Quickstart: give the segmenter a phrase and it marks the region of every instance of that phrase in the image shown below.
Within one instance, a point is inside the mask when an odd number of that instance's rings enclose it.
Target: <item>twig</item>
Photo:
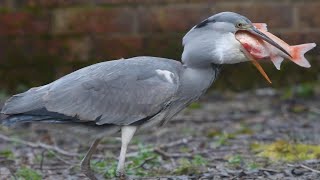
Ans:
[[[166,158],[170,158],[171,157],[168,153],[164,151],[159,148],[155,148],[154,151],[156,153]]]
[[[293,167],[300,167],[308,170],[314,172],[318,174],[320,174],[320,171],[309,167],[303,164],[295,165],[291,164],[287,164],[288,166]]]
[[[162,156],[166,158],[173,158],[188,157],[193,157],[193,155],[188,153],[168,153],[164,151],[159,148],[155,148],[154,151],[156,153],[157,153]]]
[[[317,114],[320,114],[320,109],[316,108],[310,107],[309,111],[310,109],[310,112]]]
[[[12,142],[20,144],[26,145],[33,148],[41,148],[45,149],[49,151],[53,151],[66,156],[75,157],[80,157],[84,156],[82,154],[69,152],[59,148],[60,147],[54,146],[53,146],[39,142],[36,143],[30,142],[23,140],[15,138],[11,138],[2,134],[0,134],[0,139],[1,139],[8,142]],[[98,158],[103,158],[103,156],[97,155],[92,156]]]
[[[43,168],[44,155],[46,151],[46,150],[43,150],[41,154],[40,168],[40,172],[41,170],[42,172]]]
[[[156,149],[158,149],[167,148],[175,146],[182,144],[183,144],[187,143],[193,139],[192,137],[189,137],[181,139],[180,140],[165,144],[160,145],[156,147],[146,149],[146,151],[151,152],[156,152],[157,154]],[[138,152],[134,152],[130,153],[127,153],[126,157],[132,157],[137,156]],[[160,154],[159,152],[158,154]]]
[[[318,174],[320,174],[320,171],[309,167],[305,165],[301,164],[300,163],[300,167],[307,169]]]
[[[156,156],[152,156],[144,160],[141,164],[136,166],[137,167],[133,167],[132,170],[135,170],[141,167],[143,167],[143,165],[147,163],[147,162],[152,160],[156,158]]]
[[[156,148],[167,148],[175,146],[182,144],[185,144],[189,142],[194,138],[190,136],[191,137],[184,138],[176,141],[161,145],[160,145]]]
[[[66,160],[61,157],[56,153],[53,152],[52,154],[59,160],[64,163],[68,165],[74,166],[78,165],[77,164],[70,162]]]
[[[51,150],[67,156],[81,156],[81,154],[75,153],[71,153],[62,149],[58,148],[57,146],[53,146],[42,143],[41,142],[35,143],[30,142],[15,138],[11,138],[2,134],[0,134],[0,139],[2,139],[8,142],[12,142],[29,146],[33,148],[42,148],[47,150]]]
[[[297,165],[289,164],[287,164],[287,166],[292,167],[299,167]]]

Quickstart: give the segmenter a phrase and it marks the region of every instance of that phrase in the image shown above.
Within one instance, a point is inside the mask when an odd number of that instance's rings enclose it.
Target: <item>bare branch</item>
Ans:
[[[82,157],[83,155],[78,153],[70,152],[64,150],[56,146],[53,146],[39,142],[35,143],[19,139],[15,138],[11,138],[2,134],[0,134],[0,139],[1,139],[8,142],[12,142],[20,144],[26,145],[33,148],[41,148],[45,149],[49,151],[53,151],[63,155],[65,156],[76,157]],[[96,155],[92,157],[100,158],[104,158],[102,157],[104,156]]]
[[[132,168],[132,170],[135,170],[139,168],[145,166],[143,165],[150,161],[156,158],[156,156],[152,156],[147,158],[143,161],[143,162],[135,167]]]
[[[162,156],[166,158],[176,158],[187,157],[189,158],[194,156],[193,154],[187,153],[168,153],[164,151],[159,148],[155,148],[154,151],[156,153],[157,153]]]
[[[318,174],[320,174],[320,171],[309,167],[305,165],[301,164],[300,163],[300,167],[307,169]]]
[[[193,137],[190,136],[190,137],[185,138],[175,141],[165,144],[157,145],[159,146],[147,149],[147,151],[154,152],[155,152],[161,155],[161,152],[156,152],[156,150],[158,150],[162,149],[176,146],[181,144],[185,144],[191,141],[192,139],[193,141]],[[131,153],[127,153],[126,157],[133,157],[137,155],[139,153],[137,152],[133,152]]]

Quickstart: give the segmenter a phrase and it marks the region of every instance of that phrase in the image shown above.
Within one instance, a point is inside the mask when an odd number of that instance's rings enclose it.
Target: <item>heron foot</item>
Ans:
[[[99,138],[95,140],[94,141],[89,150],[81,162],[81,171],[91,180],[98,180],[98,179],[94,174],[94,173],[90,167],[90,161],[91,157],[95,150],[101,139]]]
[[[126,174],[125,173],[120,171],[116,171],[116,177],[121,180],[126,180]]]
[[[98,179],[95,175],[94,173],[89,166],[85,166],[81,165],[81,169],[82,173],[86,175],[90,180],[98,180]]]

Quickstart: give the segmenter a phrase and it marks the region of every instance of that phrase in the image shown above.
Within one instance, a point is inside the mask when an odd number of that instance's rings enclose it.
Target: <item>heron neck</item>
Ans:
[[[197,98],[199,97],[206,92],[206,91],[217,77],[219,73],[221,65],[212,64],[210,67],[210,65],[206,67],[196,67],[184,65],[184,67],[181,78],[181,90],[183,95],[187,97],[187,96]]]

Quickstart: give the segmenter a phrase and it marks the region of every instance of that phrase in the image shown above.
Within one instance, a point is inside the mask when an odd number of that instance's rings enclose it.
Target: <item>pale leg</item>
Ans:
[[[126,155],[127,147],[133,136],[136,131],[137,127],[135,126],[123,126],[121,129],[121,139],[122,143],[121,150],[119,158],[119,160],[117,168],[116,175],[119,177],[125,177],[125,159]]]
[[[97,179],[94,174],[90,167],[90,160],[92,155],[95,151],[97,146],[99,143],[101,139],[99,138],[95,140],[91,146],[89,150],[81,162],[81,171],[91,180],[97,180]]]

